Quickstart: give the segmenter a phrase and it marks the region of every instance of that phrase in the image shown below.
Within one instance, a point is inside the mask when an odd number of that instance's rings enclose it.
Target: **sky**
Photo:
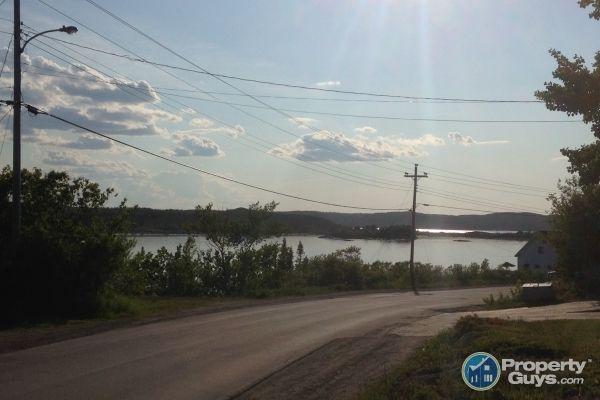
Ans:
[[[535,100],[534,93],[550,81],[556,64],[547,51],[554,47],[569,56],[580,54],[590,61],[599,47],[600,25],[573,1],[477,1],[473,0],[237,1],[100,1],[101,5],[197,65],[191,65],[82,0],[53,0],[50,4],[78,22],[72,21],[35,0],[22,0],[22,18],[26,33],[69,25],[79,26],[76,34],[53,33],[48,36],[122,56],[129,51],[146,60],[187,68],[191,71],[163,68],[55,41],[47,37],[32,40],[23,56],[23,101],[107,135],[193,167],[256,186],[322,202],[369,208],[410,209],[413,183],[403,172],[413,172],[415,163],[430,176],[419,180],[418,204],[419,212],[457,214],[503,211],[547,212],[550,206],[546,197],[568,173],[559,149],[587,144],[594,139],[588,126],[560,112],[550,112],[540,103],[473,103],[402,99],[305,90],[215,77],[197,72],[200,68],[212,73],[326,89],[419,97],[483,99]],[[279,210],[361,211],[304,201],[249,188],[152,157],[69,126],[45,116],[23,114],[23,168],[61,169],[114,188],[131,205],[158,208],[191,208],[209,203],[222,209],[275,200]],[[11,120],[9,116],[0,123],[3,142],[0,165],[12,164]],[[6,66],[0,81],[0,98],[11,98],[13,52],[9,52]],[[12,4],[10,0],[0,5],[0,31],[11,32]],[[1,63],[11,35],[0,33]],[[113,44],[87,29],[83,24],[111,40]],[[556,121],[552,122],[480,122],[507,121]],[[426,121],[409,119],[438,119],[455,121]]]

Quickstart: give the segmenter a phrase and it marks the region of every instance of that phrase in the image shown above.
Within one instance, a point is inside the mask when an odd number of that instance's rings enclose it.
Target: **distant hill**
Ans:
[[[287,211],[274,213],[274,220],[287,227],[288,233],[298,233],[322,235],[326,235],[334,233],[349,227],[373,225],[383,227],[388,227],[394,225],[410,225],[410,212],[370,213],[342,213],[307,211]],[[526,231],[531,230],[535,231],[548,229],[548,221],[546,216],[532,213],[495,213],[483,215],[457,215],[427,214],[417,213],[417,228],[432,228],[466,230],[493,230]],[[137,208],[131,212],[131,233],[185,233],[196,230],[191,228],[197,218],[194,210],[162,210],[146,208]],[[242,214],[246,211],[242,208],[233,210],[223,211],[234,217]],[[104,213],[109,214],[114,213],[114,209],[104,209]]]
[[[195,232],[198,230],[194,226],[198,219],[195,210],[164,210],[145,208],[137,208],[131,210],[130,217],[131,222],[130,233],[148,233],[157,234],[184,233]],[[324,235],[334,232],[340,229],[340,225],[323,217],[293,213],[274,213],[273,217],[273,221],[279,223],[284,226],[289,233],[298,233]],[[241,217],[245,210],[240,208],[240,209],[221,211],[227,213],[232,218]],[[115,209],[105,209],[104,212],[108,215],[115,213]]]
[[[453,215],[417,213],[416,220],[418,228],[470,230],[535,230],[547,230],[549,226],[547,216],[533,213],[517,213],[504,212],[481,215]],[[409,225],[411,221],[411,212],[364,213],[345,213],[302,211],[294,211],[289,213],[320,217],[344,226],[375,225],[379,226],[402,225]]]

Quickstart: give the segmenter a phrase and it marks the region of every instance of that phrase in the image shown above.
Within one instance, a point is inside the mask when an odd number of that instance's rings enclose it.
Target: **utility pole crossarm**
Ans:
[[[418,164],[415,164],[414,169],[414,174],[405,173],[404,177],[413,179],[413,204],[411,212],[412,226],[411,244],[410,263],[410,269],[411,285],[415,295],[419,294],[418,292],[415,275],[414,266],[414,243],[416,236],[416,204],[417,184],[419,178],[427,178],[429,174],[425,173],[418,175]]]

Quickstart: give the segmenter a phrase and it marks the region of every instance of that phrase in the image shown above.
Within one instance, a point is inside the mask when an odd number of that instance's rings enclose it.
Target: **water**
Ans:
[[[515,253],[526,243],[522,241],[485,239],[472,238],[467,242],[458,242],[452,237],[423,237],[415,241],[415,260],[420,262],[446,266],[454,264],[468,264],[472,262],[480,262],[485,258],[489,259],[491,266],[496,266],[507,261],[516,265]],[[309,236],[290,235],[286,237],[288,245],[295,249],[299,241],[303,242],[305,253],[309,256],[329,253],[352,245],[360,248],[362,257],[365,262],[372,262],[377,260],[394,262],[399,261],[408,261],[410,254],[410,243],[390,241],[356,239],[350,241]],[[143,247],[148,251],[155,251],[163,246],[172,251],[187,239],[185,235],[169,235],[167,236],[134,236],[137,241],[136,249]],[[204,236],[197,236],[197,245],[201,248],[208,248],[208,244]],[[281,241],[281,238],[272,238],[267,241]]]

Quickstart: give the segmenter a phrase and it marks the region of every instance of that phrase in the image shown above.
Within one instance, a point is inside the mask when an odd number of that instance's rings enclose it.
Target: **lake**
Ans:
[[[515,253],[526,243],[522,241],[485,239],[474,238],[467,242],[455,242],[456,237],[423,237],[415,240],[415,261],[437,265],[468,264],[472,262],[480,262],[485,258],[490,259],[490,265],[494,267],[506,261],[516,265]],[[388,262],[408,261],[410,256],[410,243],[390,241],[355,239],[350,241],[310,236],[290,235],[286,237],[288,245],[295,249],[298,243],[302,241],[306,255],[311,256],[329,253],[352,245],[360,248],[363,261],[370,262],[379,260]],[[143,247],[148,251],[155,251],[163,246],[172,252],[180,244],[186,241],[186,235],[170,235],[164,236],[143,235],[134,237],[137,242],[136,249]],[[209,248],[206,239],[202,236],[197,236],[197,243],[200,248]],[[281,241],[281,238],[272,238],[267,241]]]

